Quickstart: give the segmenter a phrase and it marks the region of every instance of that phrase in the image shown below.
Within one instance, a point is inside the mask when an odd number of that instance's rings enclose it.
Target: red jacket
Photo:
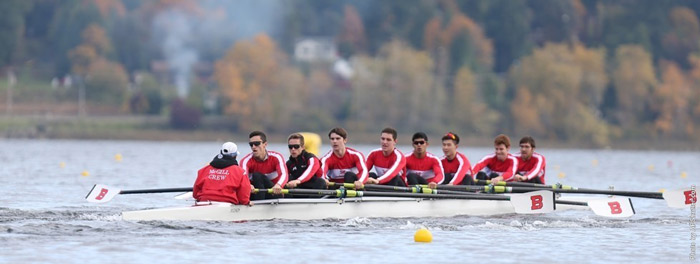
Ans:
[[[444,171],[442,167],[442,164],[439,158],[428,152],[426,152],[425,157],[418,159],[413,153],[407,156],[406,157],[406,165],[403,176],[402,176],[405,181],[408,182],[406,178],[408,174],[413,173],[417,174],[422,177],[428,182],[433,182],[437,184],[442,184],[444,179]]]
[[[198,201],[210,201],[227,202],[235,204],[249,204],[250,199],[251,187],[249,179],[240,166],[234,165],[223,168],[216,168],[210,165],[208,165],[198,171],[198,176],[193,188],[193,197]]]
[[[474,166],[473,170],[472,168],[473,173],[472,177],[476,180],[476,174],[484,169],[488,169],[487,173],[495,173],[503,177],[503,181],[512,181],[518,167],[518,163],[517,158],[509,154],[504,161],[500,161],[495,154],[491,154],[486,156]]]
[[[404,155],[399,150],[395,148],[393,152],[389,156],[385,156],[380,148],[372,151],[368,156],[366,163],[367,169],[371,171],[374,166],[374,168],[378,177],[379,184],[385,184],[392,180],[398,175],[400,175],[405,166],[406,161]]]
[[[352,172],[357,174],[358,181],[365,183],[368,178],[368,171],[365,162],[364,156],[358,151],[346,147],[345,155],[342,158],[335,155],[332,150],[322,157],[321,161],[322,165],[323,178],[333,182],[337,182],[342,183],[344,180],[344,174],[347,172]]]
[[[520,155],[517,155],[518,164],[517,173],[518,173],[526,177],[528,181],[534,179],[535,177],[539,177],[542,184],[546,183],[545,182],[545,170],[546,164],[544,156],[537,153],[533,153],[529,160],[525,161]]]
[[[288,173],[284,157],[279,152],[267,150],[267,154],[264,160],[261,161],[254,157],[252,152],[242,158],[241,163],[241,167],[243,168],[250,178],[256,172],[263,174],[274,183],[282,187],[288,182]]]
[[[455,174],[450,182],[443,184],[455,185],[459,185],[464,179],[465,175],[469,175],[471,177],[472,173],[473,175],[471,165],[467,157],[463,154],[457,151],[454,160],[448,160],[447,157],[443,157],[441,161],[445,174],[449,173],[453,173]]]

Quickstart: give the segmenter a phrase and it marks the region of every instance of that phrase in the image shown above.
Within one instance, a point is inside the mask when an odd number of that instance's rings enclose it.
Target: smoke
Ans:
[[[157,15],[154,20],[154,25],[156,32],[162,33],[162,52],[172,72],[174,72],[175,82],[178,96],[182,98],[186,97],[189,93],[189,79],[192,67],[198,61],[198,52],[193,45],[193,27],[189,17],[185,14],[177,10],[168,10]]]
[[[153,18],[153,31],[155,40],[174,75],[174,82],[177,88],[177,93],[182,99],[189,94],[190,79],[193,67],[198,61],[203,60],[211,65],[215,60],[221,59],[230,48],[240,39],[248,39],[260,33],[264,33],[274,37],[277,33],[283,19],[284,2],[280,0],[261,1],[251,0],[228,1],[218,0],[197,2],[203,11],[198,14],[187,12],[174,8],[160,12]]]

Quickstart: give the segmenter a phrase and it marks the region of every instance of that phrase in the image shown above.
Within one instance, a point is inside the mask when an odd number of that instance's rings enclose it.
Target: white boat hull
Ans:
[[[238,205],[223,203],[216,203],[209,205],[204,205],[132,211],[123,212],[122,217],[125,220],[139,221],[144,220],[194,220],[217,221],[236,221],[282,219],[304,220],[334,218],[343,219],[358,217],[391,217],[395,218],[414,217],[447,217],[463,215],[483,216],[516,213],[510,201],[439,199],[439,200],[408,198],[378,197],[360,197],[362,198],[330,199],[279,199],[260,201],[254,201],[254,206]],[[557,205],[557,209],[567,209],[573,206]]]

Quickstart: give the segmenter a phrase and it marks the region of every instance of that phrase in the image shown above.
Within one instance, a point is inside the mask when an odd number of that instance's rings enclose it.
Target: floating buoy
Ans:
[[[414,235],[414,241],[417,242],[428,243],[432,241],[432,234],[427,229],[423,228],[421,228],[416,231]]]
[[[320,155],[320,150],[322,143],[322,139],[318,134],[310,132],[300,132],[300,133],[304,138],[304,147],[307,151],[316,155]]]
[[[667,163],[667,165],[670,169],[673,165],[673,161],[672,160],[668,160]]]
[[[647,167],[647,168],[649,171],[653,171],[654,169],[654,165],[652,164]]]
[[[598,166],[598,160],[597,159],[593,159],[592,162],[592,166]]]
[[[66,165],[65,162],[60,162],[59,165],[60,168],[65,168]]]
[[[557,176],[558,178],[562,179],[566,177],[566,174],[564,172],[560,172]]]
[[[85,170],[80,174],[84,177],[85,177],[89,176],[89,172],[86,170]]]
[[[681,178],[685,179],[686,177],[687,179],[687,173],[685,171],[681,172],[681,176],[680,174]]]
[[[122,155],[120,153],[116,153],[114,157],[117,162],[123,161],[122,160]]]
[[[666,191],[666,189],[664,188],[662,188],[658,191],[662,193]]]

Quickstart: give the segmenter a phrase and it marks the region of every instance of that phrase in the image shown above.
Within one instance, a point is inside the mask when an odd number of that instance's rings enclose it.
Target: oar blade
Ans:
[[[588,201],[588,205],[595,214],[601,216],[615,218],[625,218],[633,216],[635,212],[631,202],[630,198],[624,197],[612,197],[614,198],[592,200]]]
[[[685,208],[689,207],[693,203],[697,203],[697,192],[696,192],[690,188],[685,188],[683,189],[667,191],[663,192],[663,197],[667,203],[669,207],[676,208]]]
[[[115,196],[120,193],[121,190],[117,188],[111,188],[105,185],[95,184],[86,197],[86,201],[94,203],[104,203],[110,201]]]
[[[514,207],[516,213],[523,214],[532,214],[547,213],[551,212],[555,210],[555,197],[553,192],[544,190],[539,190],[541,191],[536,191],[519,194],[513,194],[510,199],[511,203]]]

